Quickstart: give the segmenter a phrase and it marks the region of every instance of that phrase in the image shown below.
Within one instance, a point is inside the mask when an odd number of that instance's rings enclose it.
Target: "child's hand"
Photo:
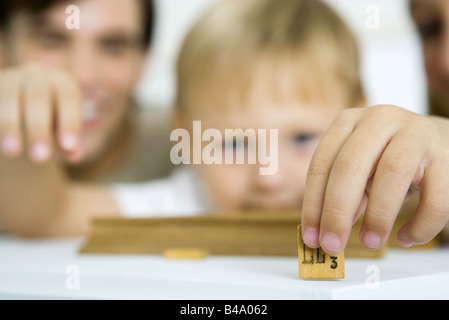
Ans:
[[[54,139],[68,160],[76,160],[78,153],[77,147],[82,124],[82,96],[80,88],[72,77],[66,72],[34,64],[27,64],[20,66],[7,68],[0,71],[0,143],[4,155],[12,157],[19,155],[23,150],[24,140],[28,142],[30,156],[32,160],[39,162],[46,161],[50,156]]]
[[[449,219],[449,120],[418,115],[394,106],[378,106],[369,108],[348,109],[341,113],[330,127],[316,150],[309,169],[303,205],[302,220],[303,240],[310,247],[321,246],[327,253],[337,253],[344,250],[353,224],[360,214],[365,211],[364,219],[360,233],[361,242],[368,248],[377,249],[384,245],[391,231],[393,224],[411,185],[420,190],[420,199],[418,208],[412,220],[401,228],[397,236],[400,243],[405,247],[428,242],[445,227]]]

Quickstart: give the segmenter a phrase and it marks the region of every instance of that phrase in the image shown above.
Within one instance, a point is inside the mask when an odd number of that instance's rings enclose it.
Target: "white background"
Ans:
[[[407,0],[326,0],[344,17],[351,27],[359,40],[362,58],[362,75],[369,104],[394,104],[419,113],[424,113],[426,109],[426,92],[419,41],[408,14],[407,7]],[[144,106],[171,107],[175,91],[175,80],[174,65],[179,47],[186,33],[194,21],[202,14],[205,9],[217,0],[155,0],[157,8],[157,19],[153,49],[150,55],[150,59],[136,93],[138,101]],[[373,15],[375,9],[379,14],[379,28],[372,28],[370,22]]]

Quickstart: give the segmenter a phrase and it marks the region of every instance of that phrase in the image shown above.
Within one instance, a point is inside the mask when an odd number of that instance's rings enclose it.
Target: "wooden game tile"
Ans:
[[[337,255],[329,255],[320,248],[312,249],[306,246],[302,240],[301,227],[299,224],[297,230],[298,238],[299,275],[301,279],[344,279],[345,275],[344,260],[344,254],[343,252]]]

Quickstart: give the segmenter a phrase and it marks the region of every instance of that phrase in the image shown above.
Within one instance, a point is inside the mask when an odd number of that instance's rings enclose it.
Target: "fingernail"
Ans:
[[[36,161],[42,161],[46,160],[49,156],[49,149],[47,145],[43,143],[36,143],[32,148],[31,152],[32,158]]]
[[[72,134],[68,133],[62,135],[61,142],[64,149],[68,150],[72,150],[76,147],[77,141],[76,137]]]
[[[12,154],[16,153],[19,149],[19,142],[17,138],[16,137],[8,136],[4,138],[2,142],[2,149],[4,153],[9,155]]]
[[[362,241],[365,247],[372,249],[376,249],[380,248],[382,244],[382,240],[380,236],[373,232],[367,231],[363,233],[362,237]]]
[[[323,236],[321,243],[322,248],[326,251],[329,252],[333,252],[338,253],[342,251],[342,244],[340,239],[337,235],[330,233],[328,233]]]
[[[304,244],[305,242],[308,246],[319,247],[319,234],[318,230],[309,228],[306,228],[304,231],[303,238]]]
[[[404,239],[398,239],[399,244],[403,247],[405,248],[409,248],[409,247],[413,246],[413,243],[410,242]]]

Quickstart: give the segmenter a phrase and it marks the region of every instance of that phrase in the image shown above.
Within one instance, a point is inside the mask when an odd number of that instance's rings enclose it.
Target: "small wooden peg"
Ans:
[[[209,253],[202,249],[192,248],[172,248],[164,251],[164,257],[167,259],[201,259],[205,258],[208,254]]]

